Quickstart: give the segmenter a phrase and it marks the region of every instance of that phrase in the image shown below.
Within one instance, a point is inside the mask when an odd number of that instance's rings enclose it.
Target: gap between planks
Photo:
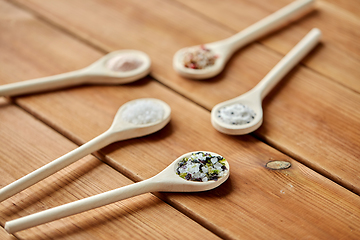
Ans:
[[[66,28],[46,17],[29,7],[16,1],[5,0],[10,4],[23,10],[30,13],[40,21],[73,38],[86,45],[103,54],[109,53],[110,51],[106,46],[92,39],[88,40],[73,30]],[[342,183],[333,177],[329,173],[317,170],[316,167],[312,166],[295,154],[293,154],[285,149],[280,148],[275,144],[270,141],[268,141],[255,133],[251,133],[250,135],[258,140],[295,160],[317,173],[325,177],[340,186],[356,194],[351,186]],[[22,109],[66,138],[79,146],[83,144],[80,140],[65,131],[60,131],[59,127],[47,121],[37,114],[24,107],[19,106],[15,101],[11,100],[11,103]],[[228,30],[235,33],[237,32],[232,28],[209,17],[193,9],[178,1],[174,1],[180,6],[188,11],[195,13],[208,21]],[[209,112],[209,109],[177,91],[156,78],[157,77],[150,73],[151,79],[156,82],[165,87],[196,105],[199,106]],[[106,160],[106,155],[103,155],[100,149],[99,151],[91,154],[94,156],[131,180],[136,182],[137,180],[132,178],[131,176],[109,164]],[[342,84],[303,64],[304,63],[299,63],[300,66],[308,69],[320,76],[332,81],[333,82],[342,87],[350,90],[356,93],[359,93],[357,91]],[[267,46],[258,40],[254,42],[262,46],[268,50],[281,56],[284,55],[274,49]],[[320,1],[324,4],[336,5],[325,1]]]
[[[104,54],[110,53],[111,49],[107,49],[107,46],[100,43],[93,39],[89,40],[82,36],[77,32],[70,29],[64,27],[47,17],[42,15],[35,10],[25,5],[18,2],[9,0],[4,0],[8,3],[30,13],[41,21],[57,29],[67,35],[72,37]],[[209,22],[221,27],[222,28],[227,29],[235,34],[235,33],[239,32],[238,31],[230,27],[195,10],[176,0],[175,2],[184,9],[187,9],[187,11],[195,13],[202,18]],[[352,91],[359,94],[356,90],[349,87],[329,77],[314,69],[308,67],[300,62],[300,65],[309,69],[321,76],[330,80],[335,83]],[[276,50],[260,42],[260,39],[254,42],[260,45],[274,53],[278,54],[279,56],[283,56],[283,54]],[[332,5],[336,6],[334,4],[324,1],[320,1],[326,4]],[[150,74],[157,82],[158,80],[153,76],[151,72]],[[352,16],[356,17],[353,13]],[[347,11],[343,9],[343,11],[349,12]]]

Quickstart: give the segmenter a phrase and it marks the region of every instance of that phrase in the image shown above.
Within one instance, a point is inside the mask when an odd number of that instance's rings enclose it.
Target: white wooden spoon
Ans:
[[[49,176],[89,154],[98,150],[114,142],[127,139],[139,137],[153,133],[163,128],[170,120],[171,109],[166,103],[160,100],[152,98],[145,98],[141,99],[137,99],[126,103],[120,107],[116,115],[112,124],[109,129],[100,135],[72,151],[19,179],[12,183],[0,189],[0,202],[29,187],[43,179]],[[133,105],[140,101],[150,101],[163,108],[162,118],[156,121],[144,124],[133,124],[123,119],[123,112],[129,110]]]
[[[282,27],[299,18],[309,12],[313,7],[314,0],[297,0],[265,18],[236,34],[226,39],[204,45],[205,48],[210,50],[217,56],[214,65],[208,66],[202,69],[193,69],[184,66],[184,55],[190,48],[183,48],[176,52],[173,58],[173,67],[176,72],[185,77],[195,79],[205,79],[213,77],[220,73],[224,68],[227,62],[233,54],[236,51],[242,47]]]
[[[315,27],[285,56],[281,60],[255,87],[246,93],[238,97],[218,104],[214,106],[211,112],[211,121],[214,128],[223,133],[233,135],[240,135],[250,133],[260,127],[263,121],[262,101],[264,98],[279,81],[317,45],[321,36],[321,31]],[[219,117],[220,109],[237,103],[239,103],[248,107],[253,110],[256,114],[253,120],[248,123],[242,124],[230,124],[225,122]]]
[[[13,96],[57,89],[85,84],[123,84],[135,81],[146,76],[150,71],[151,61],[148,55],[141,51],[135,50],[117,50],[106,55],[87,67],[82,69],[70,72],[52,76],[13,83],[0,86],[0,96]],[[131,56],[141,62],[137,68],[127,71],[115,71],[106,66],[109,60],[120,56]]]
[[[153,177],[146,180],[113,190],[90,197],[70,203],[50,209],[11,221],[5,223],[5,228],[9,233],[13,233],[19,231],[75,214],[116,202],[128,198],[145,193],[152,192],[194,192],[210,190],[219,186],[228,179],[230,172],[230,168],[227,160],[225,163],[227,170],[222,177],[218,178],[216,181],[212,180],[204,182],[185,180],[176,174],[176,169],[180,160],[186,157],[190,157],[193,152],[182,155],[161,172]],[[210,152],[202,152],[209,153],[213,156],[219,156],[218,154]]]

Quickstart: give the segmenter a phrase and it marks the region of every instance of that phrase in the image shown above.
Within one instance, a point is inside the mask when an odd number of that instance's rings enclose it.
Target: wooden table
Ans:
[[[118,108],[129,100],[145,97],[155,97],[168,103],[172,109],[171,122],[161,131],[145,137],[114,143],[98,152],[88,156],[18,194],[0,203],[0,219],[2,227],[7,221],[146,179],[158,173],[179,156],[190,151],[207,150],[219,153],[228,159],[231,167],[231,177],[221,186],[211,191],[198,193],[148,193],[10,235],[1,228],[0,239],[280,239],[360,239],[360,46],[360,3],[356,0],[318,0],[314,11],[292,24],[236,52],[222,74],[210,80],[199,81],[182,78],[172,70],[172,56],[179,48],[225,39],[291,2],[287,0],[268,1],[232,0],[217,1],[213,0],[89,0],[49,0],[0,0],[0,84],[4,84],[71,71],[84,67],[111,51],[119,49],[139,49],[150,55],[153,64],[150,76],[130,84],[114,86],[84,86],[11,98],[0,98],[0,188],[8,184],[97,136],[109,127]],[[248,91],[314,26],[323,31],[322,43],[280,82],[264,101],[264,123],[256,132],[242,136],[229,136],[216,131],[210,123],[210,111],[214,105]],[[284,170],[272,170],[264,167],[271,159],[291,162],[291,167]]]

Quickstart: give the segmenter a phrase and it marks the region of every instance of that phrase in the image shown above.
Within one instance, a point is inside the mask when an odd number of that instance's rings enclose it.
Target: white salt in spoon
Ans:
[[[236,51],[242,47],[282,27],[299,18],[309,12],[313,7],[314,0],[297,0],[265,18],[236,34],[226,39],[204,45],[205,48],[211,50],[217,58],[215,61],[214,65],[208,66],[202,69],[193,69],[184,66],[184,54],[191,48],[183,48],[176,52],[173,58],[173,67],[176,72],[185,77],[195,79],[205,79],[213,77],[220,73],[224,68],[227,62],[233,54]],[[201,46],[195,46],[196,48]]]
[[[193,152],[182,155],[161,172],[153,177],[146,180],[103,193],[67,204],[50,209],[37,213],[14,220],[5,223],[6,232],[13,233],[42,224],[62,218],[106,205],[128,198],[145,193],[152,192],[194,192],[210,190],[219,186],[228,179],[230,172],[230,168],[227,161],[224,162],[227,169],[222,177],[218,178],[216,181],[212,180],[205,182],[194,181],[186,180],[177,175],[176,171],[179,161],[186,157],[190,157]],[[210,152],[203,152],[205,153],[209,153],[213,156],[219,156],[218,154]]]
[[[264,98],[279,81],[317,45],[321,36],[321,31],[315,27],[285,56],[281,60],[254,88],[242,95],[233,99],[220,103],[213,107],[211,114],[211,121],[214,128],[223,133],[233,135],[240,135],[250,133],[260,127],[263,121],[262,101]],[[220,109],[224,109],[224,107],[233,106],[238,103],[239,103],[248,107],[257,115],[248,123],[242,124],[231,124],[224,121],[220,118]]]
[[[114,142],[127,139],[139,137],[153,133],[163,128],[170,120],[171,109],[166,103],[160,100],[152,98],[143,98],[130,101],[121,106],[118,111],[110,128],[105,132],[74,150],[51,162],[36,170],[31,173],[0,189],[0,202],[29,187],[43,179],[49,176],[89,154],[98,150]],[[141,119],[152,115],[151,114],[159,115],[145,121],[149,123],[131,123],[138,120],[140,115]],[[140,111],[143,113],[136,115],[131,115]],[[145,105],[144,109],[141,108]]]
[[[123,84],[135,81],[146,76],[150,71],[151,61],[148,55],[141,51],[135,50],[117,50],[106,55],[87,67],[82,69],[70,72],[52,76],[18,82],[0,86],[0,96],[13,96],[57,89],[85,84]],[[120,69],[118,70],[112,68],[112,66],[108,66],[109,62],[117,59],[121,60],[121,57],[129,59],[130,62],[124,64],[134,64],[134,69],[128,68],[124,71]]]

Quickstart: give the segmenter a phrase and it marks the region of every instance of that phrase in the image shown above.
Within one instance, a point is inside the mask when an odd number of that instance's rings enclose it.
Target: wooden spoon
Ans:
[[[177,159],[161,172],[153,177],[146,180],[113,190],[90,197],[70,203],[50,209],[11,221],[5,223],[5,228],[7,232],[12,233],[36,226],[42,224],[82,212],[99,207],[134,196],[149,192],[159,191],[164,192],[194,192],[210,190],[219,186],[228,179],[230,172],[229,164],[225,160],[225,165],[227,169],[223,176],[219,178],[216,181],[212,180],[205,182],[193,181],[185,180],[175,173],[179,161],[186,157],[190,157],[195,152],[191,152],[183,155]],[[203,152],[205,153],[209,153],[213,156],[218,156],[220,155],[210,152]]]
[[[254,88],[242,95],[233,99],[220,103],[214,106],[211,112],[211,121],[214,128],[223,133],[234,135],[240,135],[250,133],[260,127],[263,121],[262,101],[264,98],[279,81],[317,45],[321,36],[321,31],[315,27],[285,56],[281,60]],[[248,123],[242,124],[230,124],[223,121],[219,118],[219,113],[221,108],[232,105],[238,103],[239,103],[248,107],[254,111],[256,115],[254,119]]]
[[[214,64],[201,69],[193,69],[184,66],[184,54],[189,51],[189,48],[183,48],[176,52],[173,58],[173,67],[176,72],[185,77],[195,79],[205,79],[213,77],[220,73],[224,68],[227,62],[234,52],[246,45],[282,27],[299,18],[309,12],[313,7],[314,0],[297,0],[265,18],[229,38],[219,41],[203,45],[203,47],[212,51],[217,58]],[[195,46],[196,48],[201,46]]]
[[[135,81],[146,76],[150,71],[151,61],[148,55],[143,52],[136,50],[117,50],[106,55],[87,67],[82,69],[70,72],[52,76],[18,82],[0,86],[0,96],[13,96],[57,89],[67,87],[85,84],[123,84]],[[142,63],[135,69],[127,71],[115,71],[106,66],[109,60],[121,56],[132,56]]]
[[[130,101],[121,106],[118,111],[110,128],[105,132],[93,139],[74,150],[51,162],[36,170],[31,173],[0,189],[0,202],[8,198],[47,177],[51,175],[81,158],[106,146],[114,142],[127,139],[139,137],[153,133],[163,128],[170,120],[171,109],[166,103],[160,100],[151,98],[143,98]],[[155,104],[160,105],[163,109],[163,115],[160,120],[144,124],[135,124],[128,122],[123,119],[123,112],[133,105],[135,103],[140,101],[151,101]]]

